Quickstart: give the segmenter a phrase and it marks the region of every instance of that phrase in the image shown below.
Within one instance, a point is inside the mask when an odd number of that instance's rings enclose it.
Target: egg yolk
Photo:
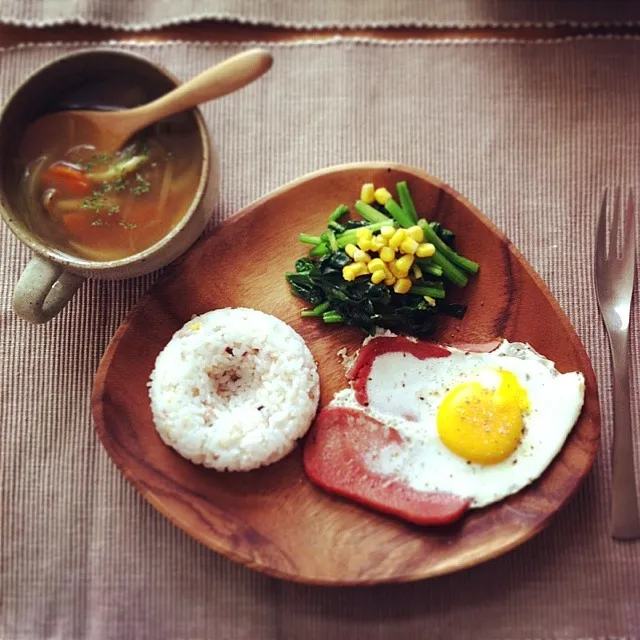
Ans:
[[[498,463],[509,457],[516,449],[522,436],[523,424],[523,414],[530,408],[527,393],[513,373],[498,369],[484,372],[482,378],[490,377],[496,381],[488,386],[479,380],[465,382],[452,389],[444,398],[437,412],[437,428],[441,440],[452,452],[469,461],[485,465]]]

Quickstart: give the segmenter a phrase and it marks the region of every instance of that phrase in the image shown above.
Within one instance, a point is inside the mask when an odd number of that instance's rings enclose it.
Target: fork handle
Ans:
[[[627,540],[640,538],[640,516],[635,479],[630,408],[630,392],[628,358],[629,347],[627,330],[610,334],[614,380],[614,403],[613,466],[612,518],[612,536],[617,539]]]

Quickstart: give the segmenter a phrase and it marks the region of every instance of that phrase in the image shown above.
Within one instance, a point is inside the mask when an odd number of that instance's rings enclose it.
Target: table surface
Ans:
[[[229,22],[206,21],[192,24],[134,32],[88,26],[63,26],[38,29],[4,25],[0,27],[0,47],[9,47],[22,44],[53,41],[60,42],[98,42],[107,40],[145,42],[160,41],[222,42],[226,41],[243,42],[255,41],[270,42],[281,42],[325,38],[335,36],[372,38],[399,41],[412,39],[425,40],[436,40],[470,38],[521,39],[552,39],[575,35],[631,34],[640,36],[640,27],[598,28],[591,29],[566,27],[540,28],[486,28],[476,29],[399,28],[387,29],[325,29],[303,30],[263,26],[242,25]],[[343,596],[319,594],[317,607],[326,606],[327,610]],[[281,594],[294,594],[287,584],[275,587],[274,602]],[[298,602],[305,613],[304,606],[311,607],[316,605],[298,594]],[[351,601],[358,597],[365,601],[369,596],[364,592],[360,595],[348,595],[346,600]],[[201,582],[192,581],[197,588],[207,583],[204,577]],[[400,603],[392,603],[399,612],[404,610]],[[534,578],[527,583],[532,589],[537,585]],[[409,591],[398,591],[398,597],[404,597]],[[104,567],[98,564],[98,569],[112,571],[111,567]],[[576,620],[583,613],[580,609],[576,609]],[[575,534],[577,541],[582,533],[578,528]],[[133,561],[142,563],[146,557],[141,554],[141,560]],[[406,626],[412,622],[407,615]],[[191,553],[193,557],[200,551],[196,550]],[[553,624],[553,617],[548,624]],[[381,603],[382,610],[387,611]]]

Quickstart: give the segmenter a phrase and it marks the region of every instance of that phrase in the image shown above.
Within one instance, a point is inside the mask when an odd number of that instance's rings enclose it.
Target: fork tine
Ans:
[[[613,214],[610,227],[609,236],[610,239],[609,246],[608,258],[613,259],[617,258],[619,254],[618,248],[621,235],[621,224],[620,220],[621,214],[621,190],[620,186],[616,186],[614,193],[614,197]]]
[[[635,263],[635,212],[634,205],[633,190],[630,188],[625,212],[624,229],[623,255]]]
[[[606,219],[608,195],[608,188],[605,189],[602,201],[600,213],[597,226],[595,254],[596,260],[596,265],[607,257],[607,250]]]

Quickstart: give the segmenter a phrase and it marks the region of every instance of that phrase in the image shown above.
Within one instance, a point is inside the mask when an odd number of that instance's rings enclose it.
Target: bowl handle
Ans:
[[[62,267],[41,256],[36,254],[30,260],[17,283],[13,299],[13,309],[18,316],[32,323],[39,324],[47,322],[60,312],[73,296],[85,278],[80,275],[67,271]]]

